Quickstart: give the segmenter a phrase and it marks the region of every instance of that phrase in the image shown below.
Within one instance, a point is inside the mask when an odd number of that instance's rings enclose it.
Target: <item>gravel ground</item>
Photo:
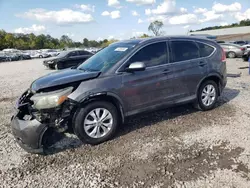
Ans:
[[[250,186],[250,123],[250,105],[249,101],[250,93],[250,77],[246,68],[248,64],[239,59],[227,61],[229,75],[227,87],[219,101],[216,109],[206,112],[201,112],[194,109],[189,105],[181,106],[141,115],[129,119],[127,123],[122,126],[116,138],[103,144],[96,146],[83,145],[74,135],[67,134],[63,140],[56,144],[54,154],[46,156],[32,155],[25,152],[14,142],[10,128],[10,120],[15,100],[30,84],[34,79],[50,72],[42,66],[41,60],[20,61],[0,64],[0,89],[1,93],[0,100],[0,187],[124,187],[185,187],[189,188],[214,187],[240,187],[245,188]]]

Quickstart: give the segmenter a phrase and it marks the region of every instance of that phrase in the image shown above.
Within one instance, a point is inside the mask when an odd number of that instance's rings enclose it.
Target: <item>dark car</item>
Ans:
[[[40,153],[45,151],[52,143],[47,141],[54,138],[53,134],[72,130],[83,142],[94,145],[99,144],[112,138],[119,127],[125,120],[129,116],[162,108],[185,103],[192,103],[201,110],[209,110],[213,109],[227,82],[226,59],[223,49],[215,42],[208,39],[204,39],[192,37],[157,37],[155,38],[130,40],[114,43],[98,52],[78,67],[55,72],[35,80],[27,91],[19,98],[16,108],[16,113],[12,118],[12,130],[17,142],[27,151],[34,153]]]
[[[232,43],[242,46],[248,44],[248,41],[236,41],[232,42]]]
[[[63,69],[68,68],[79,65],[80,64],[87,60],[87,59],[93,55],[93,53],[83,50],[72,50],[68,51],[63,51],[57,56],[44,61],[43,64],[47,67],[51,69]]]

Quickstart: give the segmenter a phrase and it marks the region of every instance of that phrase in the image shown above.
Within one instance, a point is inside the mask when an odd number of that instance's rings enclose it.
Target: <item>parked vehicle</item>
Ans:
[[[245,45],[241,46],[243,47],[247,50],[245,51],[250,51],[250,44]]]
[[[0,62],[3,62],[8,61],[8,58],[4,52],[0,52]]]
[[[250,51],[246,51],[242,57],[243,61],[249,61],[250,57]]]
[[[218,44],[223,43],[227,43],[224,41],[217,41],[217,43],[220,43]]]
[[[52,49],[45,49],[43,50],[42,51],[42,52],[47,54],[51,57],[55,57],[55,56],[59,55],[60,52],[56,50]]]
[[[31,58],[46,58],[50,57],[50,55],[44,52],[38,51],[37,52],[30,54]]]
[[[80,64],[87,60],[87,59],[93,55],[92,53],[87,51],[81,50],[70,50],[68,51],[59,52],[61,53],[59,55],[53,58],[48,59],[43,62],[43,64],[47,67],[51,69],[63,69],[79,65]]]
[[[53,134],[60,132],[67,132],[68,128],[73,129],[75,134],[84,142],[93,145],[102,143],[112,138],[119,127],[124,121],[126,117],[140,113],[184,103],[192,103],[201,110],[210,110],[214,108],[218,98],[227,84],[226,57],[224,51],[216,42],[206,39],[191,37],[156,37],[158,38],[136,39],[114,43],[103,49],[77,67],[51,73],[34,81],[26,92],[19,99],[16,107],[17,111],[13,117],[11,125],[13,133],[19,145],[29,152],[34,153],[41,153],[53,143],[47,141],[54,137]]]
[[[248,41],[236,41],[232,42],[232,43],[242,46],[248,44]]]
[[[220,44],[222,48],[223,48],[226,53],[226,56],[230,58],[242,57],[245,52],[246,49],[243,47],[235,44],[227,43],[222,43]]]
[[[5,56],[7,57],[7,61],[16,61],[20,60],[20,56],[19,55],[15,53],[11,53],[5,52]]]

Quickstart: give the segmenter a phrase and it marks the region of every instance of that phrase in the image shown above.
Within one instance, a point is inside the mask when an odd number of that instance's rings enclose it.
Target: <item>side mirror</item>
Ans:
[[[133,64],[132,62],[126,70],[128,72],[140,71],[144,71],[146,68],[145,64],[142,62],[134,62]]]

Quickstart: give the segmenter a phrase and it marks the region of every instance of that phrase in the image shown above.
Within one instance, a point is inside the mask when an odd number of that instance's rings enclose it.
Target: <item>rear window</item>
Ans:
[[[198,44],[200,51],[200,56],[203,57],[207,57],[211,55],[213,53],[214,49],[214,48],[210,46],[203,43],[199,43],[198,41],[197,45]]]
[[[82,55],[91,55],[91,53],[87,51],[79,51],[79,54]]]

